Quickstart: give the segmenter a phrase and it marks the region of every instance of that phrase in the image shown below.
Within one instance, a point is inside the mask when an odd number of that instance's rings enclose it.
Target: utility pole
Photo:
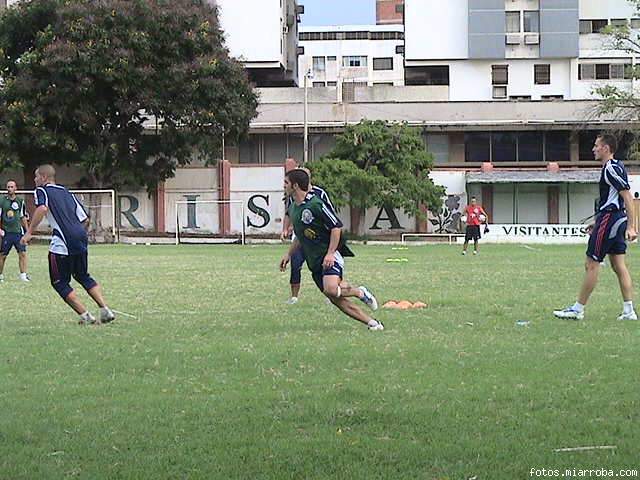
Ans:
[[[306,165],[308,161],[309,146],[308,131],[308,81],[311,75],[311,70],[309,69],[305,72],[304,79],[304,131],[303,135],[304,139],[303,156],[303,165]]]

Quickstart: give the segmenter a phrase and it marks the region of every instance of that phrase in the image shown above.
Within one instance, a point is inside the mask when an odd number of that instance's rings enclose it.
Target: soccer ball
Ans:
[[[480,222],[484,223],[486,220],[486,216],[484,214],[480,214],[479,217]]]

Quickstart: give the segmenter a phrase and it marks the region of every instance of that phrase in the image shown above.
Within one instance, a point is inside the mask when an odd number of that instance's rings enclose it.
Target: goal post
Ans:
[[[233,243],[246,244],[245,209],[245,202],[238,200],[195,200],[175,200],[175,244],[194,244],[201,243],[208,244]],[[226,232],[220,230],[221,219],[228,207],[230,223]],[[234,230],[232,218],[241,218],[241,227]]]
[[[89,218],[87,224],[89,240],[93,243],[119,243],[119,230],[117,222],[117,211],[116,192],[112,189],[69,189],[85,209]],[[34,199],[34,190],[17,190],[16,195],[24,199],[28,207]],[[51,229],[46,219],[38,226],[36,233],[36,237],[51,235]],[[0,190],[0,194],[6,195],[6,190]]]

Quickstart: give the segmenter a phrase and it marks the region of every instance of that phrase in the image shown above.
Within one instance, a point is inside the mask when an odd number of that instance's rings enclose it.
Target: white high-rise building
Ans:
[[[404,70],[402,50],[404,46],[404,29],[402,25],[368,25],[358,26],[301,27],[299,35],[298,78],[299,86],[303,86],[305,73],[310,73],[309,86],[318,87],[332,87],[339,83],[357,86],[370,86],[379,85],[400,86],[404,84]]]
[[[259,86],[294,86],[297,81],[297,49],[299,16],[302,11],[298,6],[297,0],[208,0],[218,5],[221,25],[225,33],[230,54],[242,60],[252,80]]]
[[[406,0],[405,5],[405,81],[407,85],[426,85],[440,87],[441,99],[452,101],[579,99],[593,98],[595,88],[609,82],[624,88],[633,88],[627,69],[633,61],[628,54],[611,50],[600,30],[608,25],[629,25],[633,28],[640,28],[640,19],[635,18],[634,7],[626,0],[448,0],[446,10],[438,10],[439,0]]]

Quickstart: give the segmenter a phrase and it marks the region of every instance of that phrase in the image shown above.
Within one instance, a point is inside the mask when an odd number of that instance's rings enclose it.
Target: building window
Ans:
[[[506,13],[506,33],[520,33],[521,29],[520,28],[520,11],[510,11]]]
[[[538,85],[546,85],[550,84],[550,64],[540,64],[538,65],[534,65],[534,83]]]
[[[374,82],[373,85],[376,86],[394,86],[393,82]]]
[[[404,5],[402,4],[396,4],[395,7],[395,13],[400,14],[404,13]]]
[[[313,83],[312,81],[312,86],[315,87],[323,87],[325,86],[325,82],[314,81]]]
[[[397,45],[395,49],[395,53],[400,55],[405,53],[405,46],[403,45]]]
[[[344,56],[343,59],[343,67],[367,67],[367,56]]]
[[[491,134],[492,156],[492,162],[515,162],[517,159],[517,137],[515,133],[509,132],[495,132]]]
[[[545,160],[548,162],[557,162],[570,161],[570,134],[566,131],[550,131],[545,133]]]
[[[494,85],[492,89],[492,98],[495,99],[506,99],[508,94],[507,87],[506,85],[497,85],[499,86]]]
[[[611,19],[611,26],[615,28],[620,28],[627,27],[629,23],[630,22],[626,19]]]
[[[405,85],[449,85],[449,66],[447,65],[437,66],[413,67],[405,69]]]
[[[393,58],[391,57],[386,57],[384,58],[374,58],[373,61],[373,69],[374,71],[385,70],[393,70]]]
[[[579,79],[582,80],[588,80],[595,79],[595,64],[580,64],[579,67]]]
[[[605,28],[608,24],[608,19],[593,19],[591,20],[580,20],[580,34],[601,33],[601,30]]]
[[[465,133],[465,162],[490,162],[490,133]]]
[[[504,85],[508,84],[508,65],[492,65],[492,85]]]
[[[520,132],[518,140],[518,161],[523,162],[543,162],[543,136],[542,132]]]
[[[640,29],[640,18],[632,18],[630,22],[632,30],[633,29]]]
[[[328,87],[335,87],[337,86],[337,82],[335,81],[328,81],[327,84]]]
[[[539,24],[539,11],[524,11],[524,32],[529,33],[537,33],[540,31]]]
[[[314,55],[313,60],[313,71],[316,72],[322,73],[326,71],[325,64],[325,57],[315,57]]]
[[[369,32],[357,31],[355,32],[344,32],[344,39],[347,40],[367,40],[369,37]]]
[[[625,73],[625,65],[623,64],[611,64],[610,67],[610,79],[624,79],[626,78]]]
[[[446,164],[449,160],[449,135],[445,134],[426,134],[426,147],[429,153],[431,153],[434,159],[434,164]]]
[[[632,68],[631,64],[579,64],[579,79],[582,80],[613,80],[632,79]]]
[[[327,58],[327,62],[333,62],[337,61],[337,57],[335,56],[328,56]]]
[[[598,80],[606,80],[610,78],[610,68],[609,64],[596,64],[595,67],[595,78]]]

